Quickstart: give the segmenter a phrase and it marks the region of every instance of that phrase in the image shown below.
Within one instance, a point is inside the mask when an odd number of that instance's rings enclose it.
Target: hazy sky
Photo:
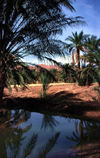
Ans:
[[[86,26],[78,25],[80,26],[70,27],[65,27],[67,28],[63,30],[63,32],[62,36],[58,36],[58,40],[59,39],[65,42],[65,38],[72,34],[72,32],[73,32],[77,31],[78,33],[83,30],[84,34],[88,34],[95,35],[98,37],[100,37],[100,0],[75,0],[77,1],[72,4],[76,11],[77,12],[72,12],[67,9],[64,7],[63,6],[63,10],[67,17],[71,16],[75,17],[76,16],[80,16],[84,17],[84,21],[85,20],[87,24]],[[35,58],[32,58],[28,57],[27,60],[34,62],[34,59]],[[57,58],[59,62],[63,62],[63,59],[60,60],[60,57],[57,57]],[[36,59],[35,61],[38,65],[39,63]],[[64,58],[64,62],[68,61],[67,60],[67,59],[65,60]]]

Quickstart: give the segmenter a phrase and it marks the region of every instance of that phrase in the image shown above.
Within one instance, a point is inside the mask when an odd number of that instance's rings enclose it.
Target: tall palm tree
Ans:
[[[93,73],[93,77],[97,79],[99,84],[100,81],[98,79],[99,76],[98,75],[97,70],[100,66],[100,38],[95,37],[97,36],[92,35],[92,36],[87,38],[84,45],[85,49],[87,50],[84,56],[83,57],[89,64],[88,63],[88,67],[84,68],[84,70],[82,71],[87,72],[87,85],[90,85],[91,80],[91,76]]]
[[[85,46],[84,44],[85,48],[86,49],[87,49],[85,57],[86,57],[88,62],[89,62],[89,65],[92,65],[94,63],[99,66],[100,66],[99,62],[100,64],[99,60],[100,62],[100,38],[96,38],[98,37],[93,35],[92,36],[87,38],[85,42]]]
[[[72,42],[69,44],[67,44],[67,48],[69,51],[70,52],[74,50],[75,50],[76,55],[76,59],[78,67],[78,70],[80,70],[80,50],[83,51],[84,51],[83,48],[84,43],[85,39],[88,35],[84,35],[84,32],[82,31],[78,34],[77,32],[73,33],[72,31],[72,36],[68,36],[66,39],[66,40]]]

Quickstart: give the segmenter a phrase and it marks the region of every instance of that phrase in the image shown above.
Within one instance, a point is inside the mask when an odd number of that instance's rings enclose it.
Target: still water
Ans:
[[[54,116],[47,114],[43,114],[21,110],[15,110],[17,111],[12,110],[7,112],[2,116],[0,118],[0,158],[72,158],[76,157],[78,158],[92,156],[94,157],[93,154],[99,153],[100,143],[100,125],[99,121],[98,123],[94,121],[88,121],[59,116]]]

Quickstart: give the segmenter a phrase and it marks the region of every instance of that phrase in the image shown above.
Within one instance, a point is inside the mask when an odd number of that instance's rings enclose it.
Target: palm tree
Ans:
[[[87,71],[87,85],[90,85],[91,83],[91,78],[92,80],[91,76],[92,76],[98,80],[98,83],[100,83],[100,78],[99,78],[97,69],[100,67],[100,38],[95,37],[97,36],[92,35],[92,36],[87,38],[84,45],[85,49],[87,50],[85,54],[82,58],[84,58],[86,61],[87,62],[89,63],[87,67],[83,69],[82,73],[83,72],[86,73]]]
[[[69,51],[69,52],[73,51],[74,52],[73,50],[75,50],[76,55],[76,59],[78,67],[78,70],[80,70],[80,50],[84,51],[83,50],[83,47],[85,39],[88,35],[84,35],[84,32],[82,31],[78,34],[77,32],[73,33],[72,31],[72,36],[68,36],[68,38],[66,38],[66,40],[72,42],[69,44],[67,44],[67,48]],[[72,56],[73,58],[73,55]],[[74,62],[74,59],[73,60]],[[80,75],[79,76],[80,78]]]
[[[13,80],[15,85],[20,83],[22,87],[25,86],[24,81],[24,77],[18,69],[19,65],[23,69],[29,74],[25,76],[35,77],[31,74],[31,73],[26,65],[22,60],[25,56],[29,55],[33,55],[34,57],[38,57],[38,59],[42,60],[46,59],[51,61],[51,56],[56,55],[56,54],[61,55],[62,53],[61,49],[60,49],[59,45],[57,45],[51,37],[58,33],[61,33],[62,31],[63,26],[78,23],[80,22],[80,17],[70,18],[66,18],[64,14],[62,12],[61,3],[66,4],[67,8],[71,10],[72,11],[74,11],[74,9],[70,2],[70,0],[64,1],[58,1],[52,0],[54,1],[45,0],[42,2],[39,0],[2,0],[4,1],[0,1],[0,105],[1,105],[3,94],[4,89],[5,85],[10,88],[9,79],[10,78],[14,79]]]
[[[65,64],[63,66],[62,64],[63,71],[61,72],[61,76],[60,76],[63,80],[65,82],[76,82],[77,77],[76,73],[75,68],[73,65]]]
[[[43,84],[42,88],[43,86],[43,95],[41,96],[46,97],[46,92],[49,87],[50,79],[46,74],[43,74],[41,77],[41,83]]]
[[[85,42],[85,46],[84,44],[86,51],[87,49],[85,56],[87,58],[87,62],[88,61],[90,66],[94,65],[93,64],[93,63],[98,66],[100,66],[99,62],[100,64],[100,38],[96,38],[98,37],[93,35],[92,36],[87,38]]]

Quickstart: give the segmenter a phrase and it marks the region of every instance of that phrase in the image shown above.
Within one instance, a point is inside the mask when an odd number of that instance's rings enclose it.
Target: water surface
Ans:
[[[83,157],[93,156],[93,153],[98,152],[99,152],[100,144],[99,138],[100,138],[100,122],[80,120],[78,119],[68,118],[60,116],[55,116],[47,114],[43,114],[21,110],[13,110],[11,111],[7,111],[4,115],[0,117],[0,158],[54,158],[58,158]]]

